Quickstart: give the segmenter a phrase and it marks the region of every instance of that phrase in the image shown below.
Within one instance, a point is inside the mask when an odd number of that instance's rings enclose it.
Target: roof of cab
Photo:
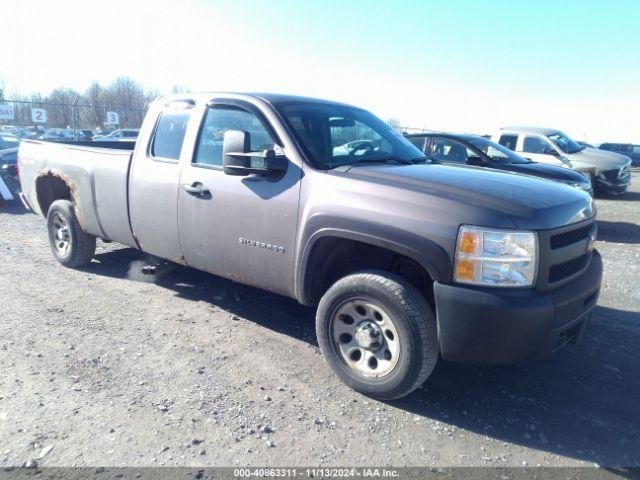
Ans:
[[[158,99],[166,102],[192,100],[207,101],[217,97],[233,96],[236,97],[247,97],[256,99],[260,99],[270,104],[281,103],[316,103],[349,106],[351,106],[345,103],[329,100],[302,96],[274,93],[250,92],[193,92],[195,93],[173,94],[160,97]]]
[[[507,131],[529,133],[534,133],[544,135],[551,135],[560,131],[556,129],[542,127],[522,126],[506,126],[499,129],[502,131]]]

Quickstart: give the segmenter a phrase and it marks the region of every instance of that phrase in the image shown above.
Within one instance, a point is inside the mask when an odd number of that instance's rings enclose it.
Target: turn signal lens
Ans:
[[[459,260],[456,265],[456,279],[462,280],[473,281],[475,276],[475,262],[468,260]]]
[[[480,245],[481,237],[478,232],[470,231],[461,232],[461,236],[459,244],[459,249],[460,253],[469,254],[473,254]]]

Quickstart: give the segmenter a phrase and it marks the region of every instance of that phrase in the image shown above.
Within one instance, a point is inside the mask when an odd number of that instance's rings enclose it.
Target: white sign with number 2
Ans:
[[[31,113],[32,121],[35,123],[46,123],[47,121],[47,117],[46,110],[44,109],[37,108],[33,108],[31,109]]]

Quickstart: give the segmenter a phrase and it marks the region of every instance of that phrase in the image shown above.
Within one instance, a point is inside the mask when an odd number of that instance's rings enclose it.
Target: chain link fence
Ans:
[[[120,105],[94,105],[82,103],[71,104],[4,99],[0,101],[0,127],[5,126],[29,127],[56,128],[72,130],[90,129],[95,130],[107,130],[115,128],[139,128],[146,112],[147,106],[143,108],[130,108]]]

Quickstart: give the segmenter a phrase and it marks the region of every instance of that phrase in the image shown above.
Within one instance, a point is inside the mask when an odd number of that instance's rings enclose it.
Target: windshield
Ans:
[[[364,110],[353,107],[331,104],[313,103],[286,103],[275,106],[286,118],[312,162],[319,168],[324,169],[364,162],[381,162],[412,163],[425,160],[424,154],[407,140],[400,133],[372,114]]]
[[[562,151],[569,154],[576,153],[583,150],[585,148],[570,138],[565,134],[561,132],[556,133],[548,136],[549,140],[550,140]]]
[[[474,137],[468,139],[469,143],[486,154],[494,161],[506,164],[520,164],[531,163],[531,161],[517,154],[511,150],[497,143],[491,141],[482,137]]]

